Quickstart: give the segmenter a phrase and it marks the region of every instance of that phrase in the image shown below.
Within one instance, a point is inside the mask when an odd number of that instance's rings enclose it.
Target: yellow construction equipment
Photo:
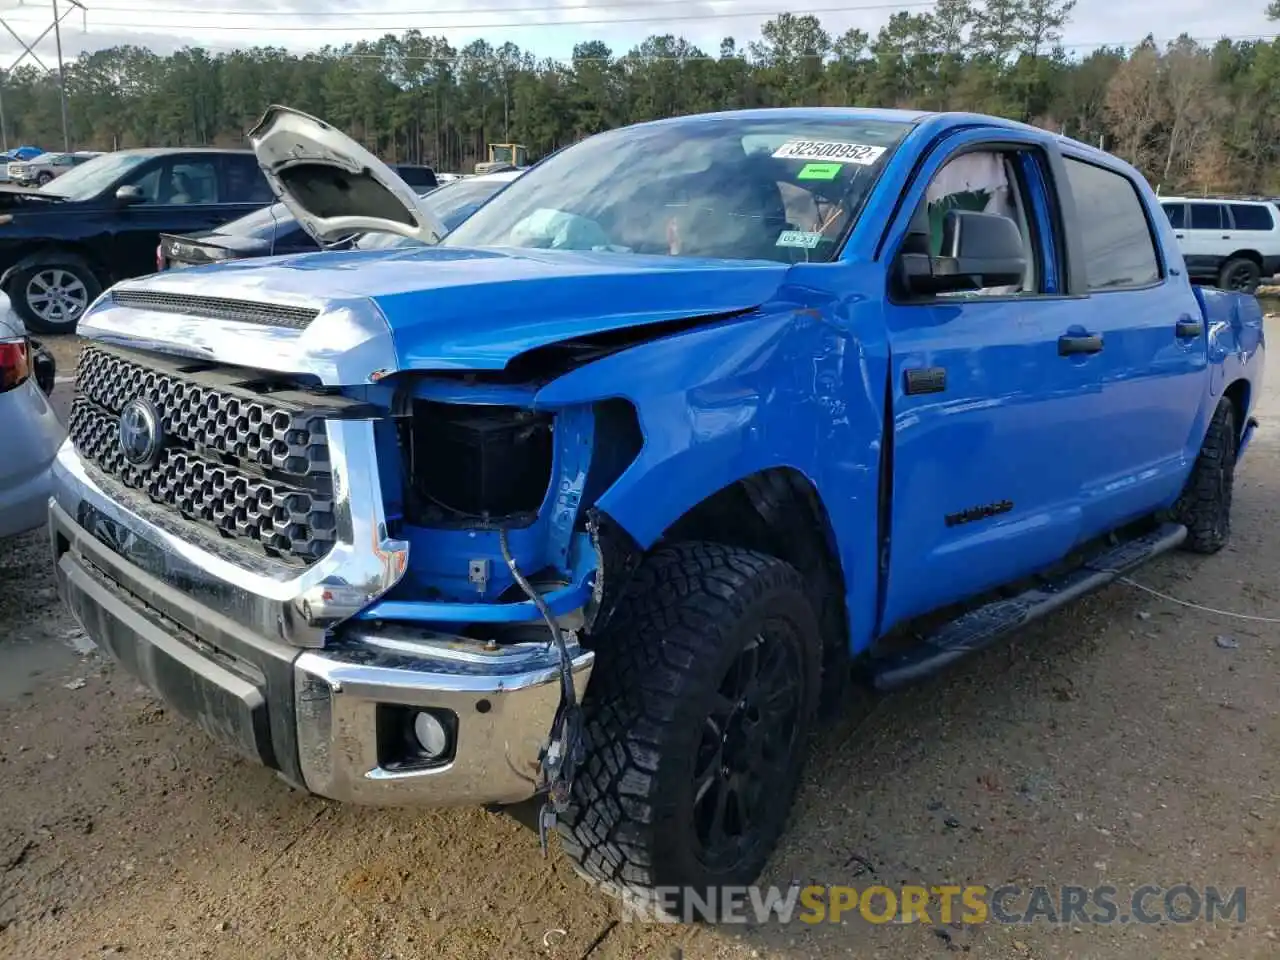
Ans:
[[[528,166],[527,153],[527,147],[521,144],[507,143],[487,144],[488,156],[487,162],[480,162],[475,165],[475,174],[484,174],[498,168],[506,168],[510,167],[521,168]]]

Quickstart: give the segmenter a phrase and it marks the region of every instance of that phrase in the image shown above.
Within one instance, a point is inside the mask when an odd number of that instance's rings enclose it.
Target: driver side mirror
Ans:
[[[133,185],[123,185],[118,188],[115,194],[116,201],[122,204],[128,205],[143,202],[145,197],[140,187]]]
[[[927,253],[905,252],[899,256],[902,284],[911,294],[926,295],[1019,284],[1023,281],[1027,265],[1022,238],[1016,223],[1002,215],[983,212],[952,210],[945,215],[942,234],[942,246],[939,256],[931,257]]]

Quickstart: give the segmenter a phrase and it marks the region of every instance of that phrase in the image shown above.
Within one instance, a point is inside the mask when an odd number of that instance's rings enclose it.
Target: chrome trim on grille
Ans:
[[[320,315],[320,308],[266,303],[217,297],[123,288],[110,291],[111,300],[115,305],[166,313],[237,321],[260,325],[304,329]]]
[[[52,468],[53,499],[76,521],[85,524],[83,504],[99,518],[91,532],[134,565],[171,584],[180,584],[195,602],[211,607],[261,636],[280,639],[297,646],[322,647],[328,624],[314,622],[304,611],[305,601],[329,589],[356,590],[370,601],[389,590],[403,576],[408,556],[408,543],[388,538],[381,496],[373,422],[330,420],[327,425],[330,463],[334,483],[336,542],[326,555],[305,570],[268,557],[218,552],[208,543],[193,542],[191,527],[169,509],[156,506],[141,494],[104,479],[81,459],[70,439],[62,445]]]
[[[220,367],[197,369],[168,358],[88,344],[82,350],[77,371],[77,395],[71,407],[68,430],[80,454],[123,485],[143,491],[156,503],[165,505],[194,523],[205,524],[236,542],[294,562],[314,562],[332,545],[335,525],[325,417],[359,405],[344,399],[314,396],[295,390],[264,390],[260,375],[249,369]],[[167,445],[146,465],[128,463],[117,438],[120,411],[134,398],[145,398],[158,412]]]

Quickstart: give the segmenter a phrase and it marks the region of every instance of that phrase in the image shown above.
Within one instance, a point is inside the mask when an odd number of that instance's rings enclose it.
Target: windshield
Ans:
[[[511,181],[482,179],[476,178],[450,182],[427,194],[422,199],[422,204],[439,219],[448,231],[454,230],[492,196]],[[414,239],[390,233],[368,233],[359,238],[354,244],[357,249],[385,249],[406,246],[421,246],[420,242]]]
[[[493,246],[612,251],[713,258],[826,261],[833,257],[867,193],[892,150],[911,126],[907,122],[864,119],[826,120],[794,116],[693,118],[620,129],[591,137],[551,157],[526,173],[441,241],[446,246]]]
[[[40,192],[74,200],[87,200],[99,195],[125,173],[150,159],[150,155],[134,153],[112,153],[95,157],[76,167],[40,188]]]

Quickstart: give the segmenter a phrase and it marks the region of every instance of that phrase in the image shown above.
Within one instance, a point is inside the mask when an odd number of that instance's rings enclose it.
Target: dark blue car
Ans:
[[[157,270],[235,259],[318,251],[322,244],[304,228],[283,203],[276,203],[206,233],[189,235],[162,234],[157,252]],[[437,216],[447,229],[453,229],[521,172],[512,171],[459,179],[421,194],[424,206]],[[374,249],[414,244],[418,242],[397,234],[374,231],[324,242],[326,248]]]

